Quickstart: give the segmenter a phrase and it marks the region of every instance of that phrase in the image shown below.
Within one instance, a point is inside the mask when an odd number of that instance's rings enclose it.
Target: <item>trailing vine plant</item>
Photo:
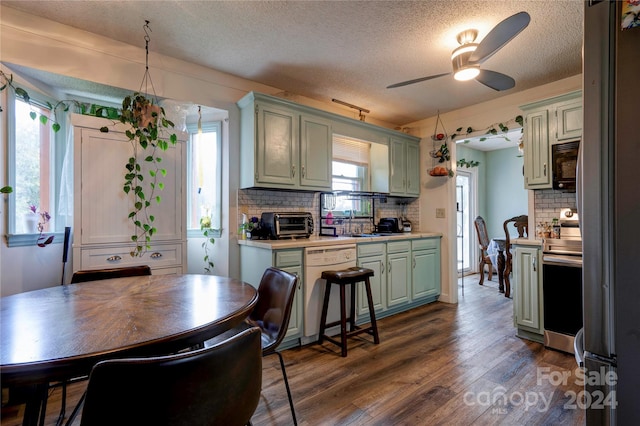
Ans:
[[[71,106],[75,106],[77,110],[82,114],[87,114],[87,105],[81,102],[71,99],[57,101],[54,105],[47,101],[46,104],[47,108],[52,111],[53,118],[49,117],[46,115],[37,113],[34,109],[29,112],[30,117],[34,120],[38,120],[42,125],[46,125],[50,124],[53,131],[58,132],[61,128],[56,116],[59,109],[62,109],[62,111],[67,112]],[[2,86],[0,86],[0,91],[4,90],[5,88],[10,87],[14,90],[15,94],[31,107],[33,107],[30,95],[24,88],[14,85],[13,80],[13,74],[6,75],[4,71],[0,70],[0,77],[2,80]],[[3,110],[0,106],[0,112]]]
[[[214,234],[215,230],[211,228],[211,217],[207,214],[200,219],[200,227],[204,237],[205,237],[205,241],[202,243],[202,247],[204,250],[204,259],[205,265],[204,269],[207,274],[211,274],[214,267],[213,261],[209,253],[209,244],[213,245],[215,243]]]
[[[483,130],[485,131],[484,135],[501,136],[507,141],[511,140],[505,135],[509,130],[506,124],[500,123],[496,123]],[[464,127],[460,127],[456,129],[456,133],[452,134],[450,138],[455,141],[457,137],[461,136]],[[474,129],[471,127],[467,127],[463,136],[467,136],[473,133],[480,131],[479,129]],[[522,115],[518,115],[512,120],[516,123],[523,127],[523,119]],[[481,137],[479,141],[484,141],[489,137],[487,136],[485,137]],[[464,143],[469,143],[469,140],[465,140]],[[503,135],[499,135],[500,132]]]
[[[120,121],[131,126],[125,133],[132,145],[133,153],[125,165],[126,171],[124,177],[123,191],[127,194],[131,194],[134,198],[133,209],[129,212],[128,217],[133,222],[135,229],[131,239],[135,244],[135,248],[129,253],[134,257],[143,255],[149,249],[152,237],[157,231],[154,223],[155,217],[148,209],[154,200],[157,204],[161,204],[161,196],[157,193],[164,188],[164,184],[159,177],[165,177],[167,173],[166,169],[161,167],[162,159],[159,152],[167,150],[170,144],[175,145],[177,141],[177,136],[171,133],[168,138],[163,138],[161,130],[174,127],[174,123],[166,119],[164,109],[155,104],[144,95],[137,92],[123,99]],[[145,180],[145,170],[149,179]],[[141,149],[145,154],[139,155]]]

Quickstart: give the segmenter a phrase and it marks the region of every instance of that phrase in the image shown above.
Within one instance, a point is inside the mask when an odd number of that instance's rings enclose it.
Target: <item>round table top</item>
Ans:
[[[94,364],[102,359],[166,354],[198,344],[239,324],[247,317],[257,302],[257,292],[255,288],[241,281],[224,277],[205,275],[155,275],[150,276],[119,278],[53,287],[0,298],[0,369],[3,381],[30,382],[50,381],[76,374],[88,374]]]

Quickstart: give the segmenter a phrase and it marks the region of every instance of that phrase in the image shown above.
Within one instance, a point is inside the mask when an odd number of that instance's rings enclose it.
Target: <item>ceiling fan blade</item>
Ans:
[[[496,25],[484,38],[479,44],[477,48],[469,58],[469,63],[481,63],[485,61],[489,58],[518,34],[527,27],[530,21],[530,15],[526,12],[520,12],[505,19]]]
[[[400,87],[420,82],[452,74],[452,73],[448,72],[450,73],[446,73],[429,76],[406,81],[394,84],[387,86],[387,89]]]
[[[501,73],[489,70],[481,69],[479,74],[476,78],[477,81],[486,86],[497,91],[501,91],[510,89],[515,86],[515,80],[511,77]]]

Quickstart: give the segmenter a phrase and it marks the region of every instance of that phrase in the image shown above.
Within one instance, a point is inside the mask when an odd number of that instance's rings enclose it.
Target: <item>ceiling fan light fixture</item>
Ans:
[[[470,80],[478,76],[480,72],[479,64],[469,64],[469,58],[477,48],[478,44],[474,43],[468,43],[459,47],[454,50],[451,57],[454,74],[454,78],[459,81],[465,81]]]
[[[474,66],[469,66],[458,70],[454,72],[454,78],[459,81],[467,81],[476,78],[480,72],[479,65]]]

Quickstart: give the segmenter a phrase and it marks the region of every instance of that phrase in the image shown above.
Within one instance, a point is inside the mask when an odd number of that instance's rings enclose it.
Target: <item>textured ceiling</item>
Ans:
[[[371,110],[370,116],[394,124],[401,125],[435,115],[437,111],[446,112],[575,75],[581,73],[581,55],[583,2],[579,0],[498,1],[494,0],[459,1],[89,1],[2,1],[4,5],[140,47],[144,46],[142,27],[144,20],[150,20],[151,34],[150,50],[278,88],[288,92],[327,102],[334,98]],[[520,11],[529,12],[532,21],[525,30],[483,64],[483,68],[508,74],[516,80],[515,88],[498,93],[475,81],[459,82],[449,76],[395,89],[385,89],[392,83],[451,71],[450,53],[457,45],[455,35],[464,29],[476,28],[479,41],[500,21]]]

